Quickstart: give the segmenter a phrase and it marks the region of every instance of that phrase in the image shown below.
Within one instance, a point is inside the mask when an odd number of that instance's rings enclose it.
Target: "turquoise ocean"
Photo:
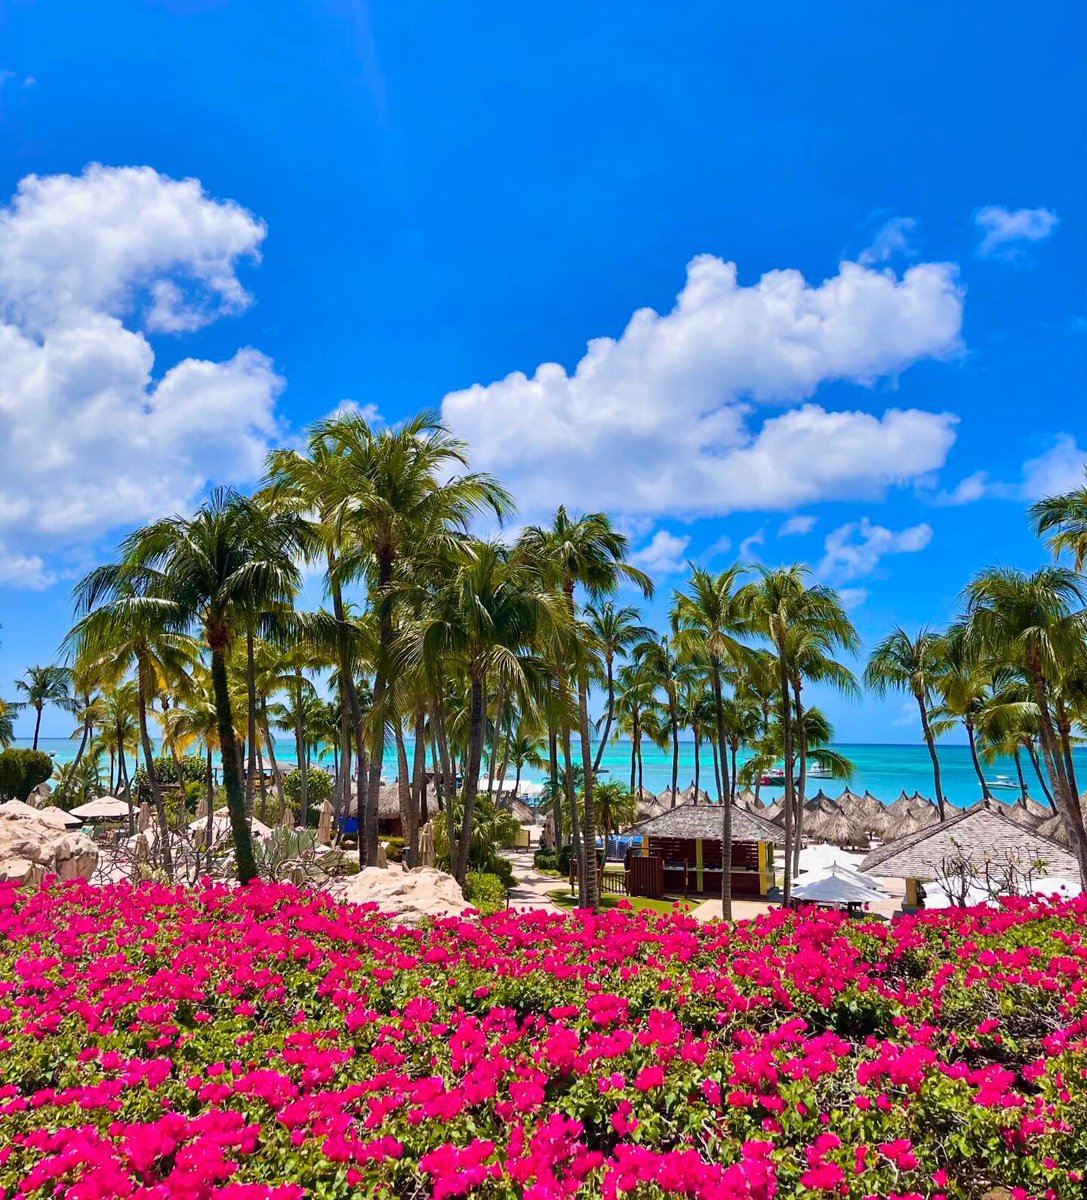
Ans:
[[[836,744],[835,748],[854,762],[855,772],[849,786],[856,791],[868,790],[888,804],[904,790],[928,796],[935,794],[929,753],[922,744]],[[945,797],[954,805],[968,805],[981,797],[968,746],[948,744],[938,746]],[[671,753],[643,744],[644,784],[657,793],[671,785]],[[629,784],[631,747],[625,739],[609,743],[601,763],[609,777]],[[72,761],[79,742],[60,738],[41,738],[38,747],[52,755],[57,763]],[[694,779],[694,741],[686,740],[680,744],[679,788],[686,788]],[[982,768],[990,782],[1004,776],[1013,784],[1017,778],[1013,759],[1007,758]],[[701,786],[714,795],[712,753],[704,744],[701,757]],[[834,797],[846,786],[843,781],[810,779],[807,794],[814,795],[820,788]],[[295,763],[294,740],[276,739],[275,753],[282,766]],[[1028,758],[1024,754],[1022,763],[1031,796],[1044,801],[1044,795]],[[1075,766],[1081,789],[1087,785],[1087,746],[1074,751]],[[396,774],[395,757],[389,754],[384,766],[384,775],[391,780]],[[1007,800],[1014,800],[1018,788],[997,788],[993,794]],[[782,789],[764,786],[762,796],[771,800]],[[525,770],[524,779],[542,779],[540,771]],[[19,739],[14,745],[30,746],[29,740]]]

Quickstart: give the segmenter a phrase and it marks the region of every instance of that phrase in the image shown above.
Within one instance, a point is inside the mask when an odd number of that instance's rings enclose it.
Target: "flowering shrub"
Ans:
[[[0,887],[0,1193],[5,1197],[163,1197],[294,1200],[302,1196],[554,1198],[584,1195],[629,1200],[681,1196],[720,1200],[883,1198],[1073,1197],[1082,1195],[1087,1151],[1087,902],[1010,901],[1004,909],[926,912],[893,924],[851,922],[836,915],[776,913],[734,926],[697,924],[683,916],[618,910],[593,918],[517,910],[420,929],[393,928],[379,915],[284,885],[179,887],[75,884],[28,895]]]

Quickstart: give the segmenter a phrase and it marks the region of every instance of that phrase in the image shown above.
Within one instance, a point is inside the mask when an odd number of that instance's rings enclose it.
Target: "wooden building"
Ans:
[[[628,833],[642,836],[642,856],[631,861],[627,884],[630,894],[659,898],[665,895],[720,895],[722,876],[723,849],[722,808],[718,805],[684,803],[632,827]],[[732,806],[732,891],[735,896],[759,897],[768,895],[774,886],[774,846],[784,844],[783,830],[748,810]]]

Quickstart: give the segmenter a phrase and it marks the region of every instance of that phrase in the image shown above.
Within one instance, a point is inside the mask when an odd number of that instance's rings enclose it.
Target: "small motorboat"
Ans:
[[[760,778],[760,784],[764,785],[784,785],[786,778],[785,772],[783,768],[772,768],[763,774]]]
[[[1018,782],[1005,775],[999,775],[992,779],[987,779],[985,782],[989,788],[1000,789],[1008,789],[1019,790],[1020,786]]]
[[[832,771],[828,766],[817,764],[810,764],[807,769],[807,774],[809,778],[824,779],[830,779],[834,777]]]

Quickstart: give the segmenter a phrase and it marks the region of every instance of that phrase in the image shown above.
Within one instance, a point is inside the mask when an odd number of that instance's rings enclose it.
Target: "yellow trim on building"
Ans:
[[[758,858],[760,878],[760,894],[766,896],[773,885],[773,845],[760,841],[758,845]]]

